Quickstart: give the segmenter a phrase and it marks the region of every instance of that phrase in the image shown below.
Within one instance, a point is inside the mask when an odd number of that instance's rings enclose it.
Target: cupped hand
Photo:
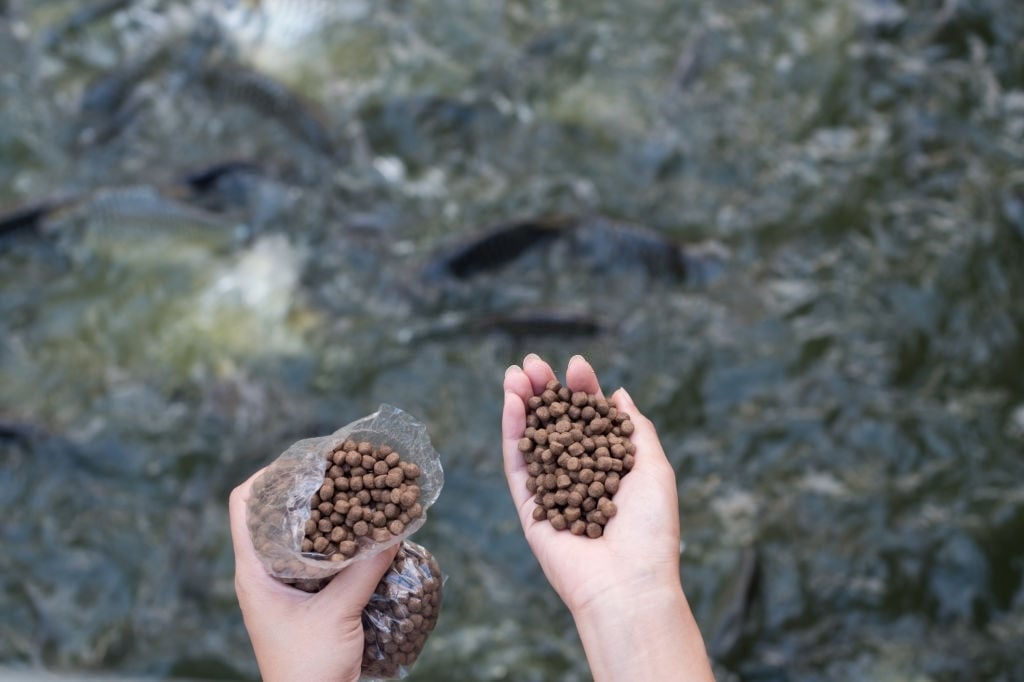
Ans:
[[[622,480],[614,499],[618,512],[605,527],[603,535],[596,539],[555,530],[547,520],[534,520],[533,513],[536,503],[527,488],[528,472],[518,444],[526,425],[527,399],[542,392],[547,382],[556,377],[551,367],[538,356],[531,354],[524,359],[522,367],[512,365],[505,373],[502,430],[504,466],[510,490],[527,540],[551,585],[574,614],[586,609],[596,600],[635,599],[647,594],[654,596],[662,589],[679,589],[679,531],[678,498],[674,471],[662,448],[653,424],[641,414],[627,392],[621,388],[611,395],[611,400],[619,411],[628,414],[635,428],[630,440],[636,447],[634,467]],[[567,365],[565,385],[571,390],[602,395],[594,369],[580,356],[574,356]]]
[[[265,571],[256,554],[246,522],[246,508],[253,482],[264,470],[260,470],[231,493],[229,503],[230,524],[236,562],[235,590],[263,680],[270,682],[281,680],[308,680],[318,682],[349,682],[359,679],[364,642],[361,614],[380,580],[393,560],[398,548],[394,546],[367,560],[353,563],[343,570],[319,593],[310,594],[279,582]]]

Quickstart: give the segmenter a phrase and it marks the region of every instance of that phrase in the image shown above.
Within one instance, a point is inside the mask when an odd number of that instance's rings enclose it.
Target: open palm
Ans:
[[[628,414],[635,427],[631,440],[637,446],[633,470],[624,477],[614,499],[619,511],[608,524],[602,536],[596,539],[555,530],[547,520],[536,521],[532,514],[536,504],[526,485],[528,474],[518,442],[526,426],[526,401],[539,393],[555,375],[547,363],[532,353],[524,359],[522,367],[512,366],[505,372],[502,423],[504,467],[510,489],[527,540],[553,587],[571,610],[584,609],[601,596],[618,593],[639,594],[649,585],[661,584],[667,579],[678,581],[679,535],[678,501],[674,472],[664,453],[652,423],[641,415],[625,390],[616,391],[611,398],[617,409]],[[581,356],[574,356],[568,364],[565,384],[573,391],[602,394],[595,371]]]

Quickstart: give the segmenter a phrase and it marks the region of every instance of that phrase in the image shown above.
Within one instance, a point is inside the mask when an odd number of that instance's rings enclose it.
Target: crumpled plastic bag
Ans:
[[[422,650],[429,634],[435,626],[440,610],[444,578],[434,557],[423,547],[410,541],[404,541],[395,559],[378,585],[362,615],[365,640],[360,681],[404,678]]]
[[[382,404],[376,412],[346,425],[330,435],[296,442],[277,458],[254,482],[247,508],[247,522],[257,555],[270,575],[312,592],[353,562],[367,559],[387,548],[401,542],[421,527],[426,519],[426,511],[438,497],[444,480],[440,457],[430,442],[426,427],[410,415],[391,405]],[[359,552],[343,561],[326,561],[301,553],[301,545],[306,521],[310,518],[310,499],[321,487],[326,467],[326,455],[350,439],[388,445],[405,460],[417,464],[421,472],[419,483],[423,515],[409,522],[401,534],[379,543],[368,537],[359,538]]]

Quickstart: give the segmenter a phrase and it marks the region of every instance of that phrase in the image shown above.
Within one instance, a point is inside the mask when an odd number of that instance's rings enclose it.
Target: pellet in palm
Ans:
[[[527,402],[526,427],[518,445],[527,466],[527,488],[535,497],[534,520],[549,521],[556,530],[567,530],[574,534],[598,538],[618,511],[613,499],[624,476],[633,468],[636,450],[630,439],[635,427],[627,415],[619,411],[612,402],[596,395],[580,391],[573,392],[556,380],[551,380],[540,394],[530,397]]]

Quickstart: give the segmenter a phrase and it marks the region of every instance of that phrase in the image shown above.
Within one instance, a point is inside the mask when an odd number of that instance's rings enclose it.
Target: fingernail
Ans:
[[[534,353],[530,353],[524,357],[524,364],[528,361],[534,360],[538,361],[542,361],[541,360],[540,356]]]
[[[518,365],[513,364],[509,366],[508,366],[504,373],[506,377],[512,372],[519,369]]]
[[[621,392],[626,399],[631,405],[635,405],[635,404],[631,396],[628,392],[624,387],[620,387],[617,391]]]

